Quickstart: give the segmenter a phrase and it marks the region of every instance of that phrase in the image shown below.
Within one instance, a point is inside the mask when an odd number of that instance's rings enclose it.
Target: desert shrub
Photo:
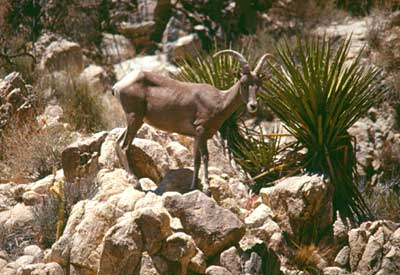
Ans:
[[[106,129],[104,117],[105,115],[101,102],[100,95],[91,90],[91,89],[87,82],[81,80],[70,76],[64,76],[59,78],[57,77],[50,79],[45,79],[44,82],[46,82],[44,86],[48,85],[48,89],[50,89],[52,93],[60,104],[64,112],[63,119],[66,123],[70,124],[73,130],[82,131],[87,133],[100,131]]]
[[[366,182],[361,182],[361,186],[365,191],[366,196],[366,201],[370,208],[373,214],[376,219],[387,219],[391,220],[395,222],[400,222],[400,174],[391,176],[393,177],[384,181],[378,182],[376,185],[372,186]]]
[[[34,117],[22,122],[15,122],[7,127],[3,133],[1,140],[2,145],[0,149],[1,161],[3,166],[8,168],[1,176],[0,181],[26,182],[36,180],[51,174],[53,167],[60,167],[61,151],[69,141],[68,136],[63,132],[58,130],[54,131],[40,128]]]
[[[379,69],[361,66],[361,53],[350,63],[345,63],[350,47],[350,39],[342,42],[339,48],[333,51],[332,42],[325,38],[309,38],[304,40],[298,39],[296,51],[291,50],[287,43],[279,45],[277,49],[282,66],[271,65],[273,77],[264,83],[265,91],[260,95],[262,100],[271,108],[284,124],[287,130],[294,136],[305,151],[300,166],[312,173],[324,174],[328,177],[335,188],[333,199],[334,209],[339,211],[341,215],[345,216],[357,221],[371,216],[368,209],[356,185],[354,178],[356,174],[356,163],[355,152],[352,139],[347,130],[375,104],[381,99],[385,91],[380,88],[378,79]]]
[[[300,32],[305,33],[309,32],[309,28],[315,26],[327,23],[333,20],[337,20],[345,15],[337,9],[334,0],[304,0],[306,1],[298,0],[294,0],[292,1],[276,1],[271,10],[275,16],[277,16],[284,22],[290,25],[286,26],[299,33]]]
[[[348,11],[352,14],[355,15],[364,15],[368,14],[374,9],[385,10],[389,10],[393,11],[399,9],[400,9],[400,4],[398,0],[338,0],[337,3],[337,7]]]

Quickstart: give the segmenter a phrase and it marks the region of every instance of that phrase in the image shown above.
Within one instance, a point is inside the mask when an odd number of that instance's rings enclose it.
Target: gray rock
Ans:
[[[42,263],[32,264],[26,265],[18,269],[17,274],[18,275],[40,275],[44,274],[59,275],[64,275],[64,272],[62,268],[59,264],[53,262],[51,263]]]
[[[7,261],[5,259],[1,258],[0,259],[0,273],[2,271],[3,267],[5,267],[7,265]]]
[[[42,115],[38,116],[37,119],[40,126],[44,129],[49,129],[58,127],[62,128],[65,125],[60,121],[63,117],[64,112],[63,111],[62,107],[58,105],[47,105]]]
[[[231,247],[220,254],[219,262],[222,267],[224,267],[229,270],[232,274],[233,275],[240,275],[242,274],[241,265],[241,259],[239,253],[239,252],[235,247]]]
[[[346,270],[342,268],[338,267],[327,267],[323,269],[323,275],[350,275],[350,273]]]
[[[39,246],[35,245],[29,245],[24,248],[24,255],[29,255],[35,257],[35,261],[39,262],[40,261],[43,259],[44,255],[43,251],[42,250]]]
[[[145,192],[149,191],[153,191],[157,189],[157,186],[151,179],[147,178],[140,178],[139,181],[140,189]]]
[[[154,208],[158,208],[163,207],[163,198],[160,196],[152,192],[147,192],[144,197],[138,200],[135,206],[135,210],[142,208],[147,208],[145,207]]]
[[[195,55],[201,48],[201,41],[197,35],[195,34],[189,34],[178,39],[173,43],[171,43],[169,48],[169,52],[168,54],[170,59],[177,61],[182,59],[188,56]]]
[[[44,196],[37,193],[33,191],[29,190],[28,191],[23,193],[22,198],[23,203],[28,206],[37,205],[35,204],[43,203],[43,201],[45,198]]]
[[[348,235],[347,234],[349,230],[349,227],[343,220],[340,216],[339,212],[337,211],[336,215],[336,219],[333,225],[333,232],[335,243],[339,244],[346,243],[347,243],[348,239]]]
[[[399,229],[400,225],[391,221],[381,220],[371,222],[362,223],[359,228],[349,231],[350,261],[350,267],[352,272],[356,272],[360,274],[386,274],[397,274],[399,266],[398,262],[400,255],[400,244],[399,239],[400,233]]]
[[[231,275],[233,274],[226,269],[226,268],[219,266],[209,266],[206,270],[205,275]]]
[[[166,192],[178,192],[182,194],[192,191],[190,188],[193,176],[193,171],[190,169],[185,168],[181,169],[175,169],[168,171],[164,177],[155,191],[155,193],[160,194],[162,194]]]
[[[165,197],[164,204],[172,216],[178,217],[181,221],[186,233],[192,236],[195,241],[197,246],[204,252],[207,257],[214,256],[230,245],[237,243],[245,233],[245,229],[243,223],[231,212],[218,206],[215,202],[200,191],[194,191],[183,195],[174,195]]]
[[[175,267],[168,264],[163,258],[162,258],[158,256],[150,256],[147,252],[143,252],[142,255],[140,265],[135,274],[136,275],[159,275],[178,274],[176,269],[176,264]]]
[[[250,215],[245,218],[246,232],[245,236],[240,240],[240,245],[243,250],[249,250],[257,244],[261,244],[264,242],[268,242],[274,233],[281,233],[282,231],[277,223],[273,220],[274,214],[268,206],[264,204],[260,204],[259,206],[250,213]]]
[[[118,27],[119,32],[123,34],[134,41],[136,47],[141,48],[153,47],[154,41],[161,41],[163,31],[172,12],[172,7],[171,0],[137,0],[137,9],[130,16],[128,22],[121,23]]]
[[[139,138],[135,138],[133,142],[133,145],[139,148],[147,154],[155,163],[157,167],[159,174],[163,177],[170,168],[171,162],[169,158],[168,153],[164,147],[156,141],[143,139]]]
[[[246,275],[250,274],[253,275],[261,275],[263,274],[262,267],[262,260],[260,256],[257,253],[253,252],[250,255],[249,259],[244,263],[244,272]]]
[[[115,63],[120,62],[129,58],[132,58],[136,53],[134,48],[130,40],[125,37],[121,35],[115,34],[103,33],[101,45],[101,50],[102,54],[106,57],[106,60],[110,63]]]
[[[348,235],[349,241],[349,246],[351,251],[350,258],[350,265],[351,271],[355,271],[361,258],[368,240],[367,232],[361,229],[357,228],[358,229],[353,229],[349,231]]]

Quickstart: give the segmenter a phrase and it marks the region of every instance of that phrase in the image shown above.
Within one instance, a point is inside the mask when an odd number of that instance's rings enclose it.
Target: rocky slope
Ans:
[[[62,154],[63,168],[54,175],[23,186],[10,184],[1,186],[0,217],[1,248],[0,274],[150,274],[306,274],[297,270],[298,244],[309,229],[318,232],[332,231],[319,242],[330,246],[327,253],[322,247],[315,247],[308,256],[315,260],[315,268],[322,274],[396,274],[400,255],[400,225],[389,221],[366,222],[356,229],[339,219],[334,223],[332,207],[332,191],[328,180],[315,175],[288,178],[279,182],[273,187],[262,189],[258,199],[250,197],[246,187],[235,173],[228,175],[211,168],[211,199],[199,191],[189,191],[191,169],[179,168],[178,163],[190,163],[190,154],[176,154],[177,149],[188,149],[177,141],[168,141],[163,134],[147,125],[138,136],[143,137],[151,133],[152,140],[140,138],[134,142],[136,157],[134,165],[143,176],[139,179],[128,174],[121,168],[114,150],[115,140],[121,129],[99,133],[71,144]],[[65,227],[56,241],[56,228],[59,222],[65,223]],[[61,207],[69,214],[63,218],[57,214]],[[169,144],[170,152],[164,149],[164,142]]]
[[[332,188],[328,180],[318,175],[304,175],[280,180],[271,187],[262,189],[259,196],[251,194],[245,178],[234,168],[216,140],[209,140],[210,157],[211,198],[196,190],[189,190],[192,173],[192,140],[177,135],[164,133],[144,124],[133,144],[132,158],[135,176],[128,174],[122,167],[115,152],[115,141],[123,130],[124,116],[115,99],[107,92],[113,78],[117,80],[133,70],[149,70],[165,74],[174,74],[178,70],[172,63],[200,44],[199,34],[206,32],[208,36],[212,30],[189,25],[194,22],[212,20],[192,14],[176,14],[167,20],[159,20],[169,8],[170,1],[138,1],[140,9],[128,12],[123,2],[114,1],[109,14],[117,27],[118,34],[101,33],[99,48],[112,69],[96,65],[85,47],[73,41],[53,33],[43,33],[35,44],[35,54],[38,60],[37,69],[50,79],[63,83],[74,79],[86,83],[102,101],[109,130],[87,135],[71,130],[71,126],[63,121],[64,111],[55,98],[53,88],[43,91],[47,106],[37,118],[40,128],[53,132],[66,132],[72,141],[61,153],[61,169],[42,179],[25,184],[18,184],[0,177],[0,275],[67,274],[86,275],[143,274],[178,275],[182,274],[235,275],[281,274],[294,275],[318,274],[333,275],[398,274],[400,259],[400,224],[387,220],[367,221],[358,226],[343,220],[332,211]],[[359,172],[372,185],[384,181],[387,169],[383,152],[389,146],[395,162],[400,140],[393,107],[383,103],[354,125],[350,133],[357,137]],[[28,114],[36,99],[31,86],[26,84],[19,73],[12,73],[0,80],[0,132],[13,118]],[[352,33],[353,47],[351,51],[353,58],[368,39],[371,17],[342,20],[315,30],[318,35],[324,33],[335,38],[343,38]],[[393,50],[393,60],[400,59],[393,45],[399,41],[398,14],[392,14],[382,26],[382,47]],[[161,43],[162,54],[138,56],[139,49],[155,46],[154,37]],[[368,48],[364,58],[367,63],[380,58],[376,49]]]

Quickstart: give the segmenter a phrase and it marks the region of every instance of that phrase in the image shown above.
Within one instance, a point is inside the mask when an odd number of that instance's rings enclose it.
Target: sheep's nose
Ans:
[[[249,113],[255,113],[257,110],[257,103],[254,103],[252,102],[247,104],[247,109]]]

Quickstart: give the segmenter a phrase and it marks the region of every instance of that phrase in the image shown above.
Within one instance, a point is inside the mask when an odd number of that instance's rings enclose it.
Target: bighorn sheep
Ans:
[[[207,142],[218,130],[226,119],[245,102],[249,113],[254,113],[257,109],[256,93],[261,83],[258,74],[269,55],[265,54],[261,57],[255,69],[251,71],[248,61],[238,52],[231,50],[223,50],[214,55],[226,54],[236,58],[241,66],[241,77],[228,91],[221,91],[210,85],[182,82],[154,73],[143,71],[128,75],[113,86],[113,93],[118,96],[127,120],[127,128],[117,141],[117,147],[121,161],[127,170],[130,171],[127,155],[135,135],[144,122],[164,131],[173,132],[184,135],[194,137],[194,172],[191,186],[193,190],[197,185],[197,180],[202,159],[204,167],[204,180],[203,191],[208,193],[208,164],[209,156],[207,146]]]

